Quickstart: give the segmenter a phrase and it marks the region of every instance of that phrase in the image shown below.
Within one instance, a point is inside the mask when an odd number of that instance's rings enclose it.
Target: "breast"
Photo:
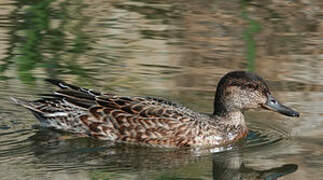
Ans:
[[[203,146],[208,147],[221,146],[225,146],[229,144],[235,143],[235,142],[243,139],[247,136],[248,132],[248,131],[247,127],[241,124],[236,126],[237,125],[226,125],[222,124],[215,127],[210,127],[201,131],[198,136],[196,136],[194,140],[195,144],[192,144],[192,146]]]
[[[238,130],[235,136],[232,141],[234,141],[232,142],[238,141],[245,138],[247,136],[248,132],[248,128],[245,126],[243,126],[241,125]]]

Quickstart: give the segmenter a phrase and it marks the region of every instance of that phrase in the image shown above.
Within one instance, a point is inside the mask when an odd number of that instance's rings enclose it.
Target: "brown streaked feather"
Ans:
[[[32,111],[44,126],[58,129],[70,132],[88,135],[97,138],[121,142],[125,142],[166,147],[185,147],[190,146],[219,145],[226,140],[228,131],[221,127],[221,122],[213,116],[197,113],[174,102],[162,98],[152,97],[138,97],[118,96],[111,94],[105,94],[65,83],[57,80],[49,80],[47,81],[61,88],[52,94],[46,95],[41,99],[36,101],[24,101],[16,100],[16,103],[24,106]]]

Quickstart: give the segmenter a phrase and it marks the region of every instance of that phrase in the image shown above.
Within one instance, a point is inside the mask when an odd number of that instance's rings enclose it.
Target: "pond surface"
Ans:
[[[306,179],[323,179],[323,26],[323,2],[319,0],[286,1],[282,0],[247,1],[207,0],[194,1],[174,0],[155,1],[151,0],[127,0],[109,1],[69,0],[13,1],[0,1],[0,173],[1,179],[15,180],[34,179],[86,180],[113,179],[154,179],[158,180],[179,179],[277,179],[301,180]],[[55,89],[43,81],[44,78],[58,78],[77,85],[93,89],[125,95],[149,95],[169,98],[197,111],[211,112],[216,85],[221,76],[227,72],[240,69],[256,72],[267,80],[275,96],[286,105],[298,110],[301,114],[300,118],[289,118],[276,113],[264,111],[252,111],[245,113],[250,131],[246,141],[240,145],[206,152],[189,150],[171,150],[126,146],[85,138],[77,138],[67,134],[62,134],[37,127],[38,122],[32,114],[24,109],[16,106],[9,100],[9,96],[14,96],[31,99],[41,93],[47,93]]]

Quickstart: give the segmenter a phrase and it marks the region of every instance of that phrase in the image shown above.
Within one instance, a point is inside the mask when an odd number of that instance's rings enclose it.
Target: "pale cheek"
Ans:
[[[250,99],[247,100],[247,99],[244,101],[243,101],[242,105],[244,109],[246,109],[257,108],[258,106],[258,104]]]
[[[258,94],[252,94],[254,95],[250,97],[248,106],[250,106],[250,108],[256,108],[260,107],[260,104],[262,104],[266,102],[266,99],[262,96],[264,95]]]
[[[236,96],[234,97],[236,105],[238,105],[238,108],[245,109],[258,108],[260,104],[265,102],[265,99],[260,95],[256,93],[251,93],[248,91],[244,91],[240,96]]]
[[[231,101],[230,105],[232,109],[240,109],[249,108],[251,107],[247,107],[251,105],[251,102],[249,97],[244,94],[245,95],[238,94],[234,94],[231,98],[230,97]]]
[[[252,92],[252,94],[250,90],[243,91],[234,89],[231,89],[230,95],[226,97],[225,101],[227,109],[249,109],[258,108],[260,103],[261,104],[262,104],[266,102],[265,96],[264,98],[263,95],[257,92]]]

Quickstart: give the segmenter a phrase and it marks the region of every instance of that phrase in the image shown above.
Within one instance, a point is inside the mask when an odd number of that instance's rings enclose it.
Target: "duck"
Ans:
[[[41,126],[52,129],[108,141],[158,147],[180,147],[220,147],[225,145],[232,144],[246,137],[248,133],[248,129],[245,120],[244,111],[250,109],[264,109],[277,112],[284,115],[294,117],[300,117],[298,112],[282,104],[272,95],[266,82],[261,77],[254,73],[243,71],[233,71],[224,75],[218,83],[215,94],[212,114],[200,113],[177,103],[164,98],[147,96],[125,96],[99,92],[70,84],[60,80],[46,79],[46,81],[59,87],[60,89],[48,94],[42,94],[40,99],[31,101],[14,97],[10,97],[16,104],[24,107],[30,110],[39,121]]]

